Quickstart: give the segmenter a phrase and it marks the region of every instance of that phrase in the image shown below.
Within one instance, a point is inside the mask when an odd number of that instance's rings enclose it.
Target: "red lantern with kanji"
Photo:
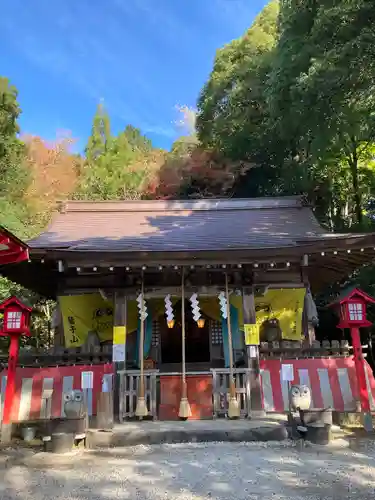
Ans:
[[[370,409],[369,398],[366,380],[366,367],[361,345],[360,332],[359,328],[364,327],[368,327],[372,324],[366,317],[367,304],[375,303],[375,299],[357,288],[355,288],[345,294],[343,294],[334,302],[329,305],[337,310],[339,314],[339,322],[337,327],[343,329],[348,327],[351,331],[353,353],[356,369],[357,381],[362,411],[365,415],[364,424],[368,430],[372,430],[372,419]]]
[[[7,375],[7,382],[5,394],[5,398],[3,412],[3,417],[1,438],[3,442],[11,440],[12,408],[12,404],[15,394],[15,380],[19,349],[19,340],[21,335],[31,336],[29,327],[30,321],[30,317],[32,309],[24,304],[15,297],[12,297],[0,304],[0,312],[3,313],[3,324],[0,331],[0,335],[10,337],[10,342]]]

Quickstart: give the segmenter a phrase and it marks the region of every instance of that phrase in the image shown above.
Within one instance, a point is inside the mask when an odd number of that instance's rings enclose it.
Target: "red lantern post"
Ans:
[[[26,306],[15,297],[12,297],[0,304],[0,312],[3,313],[3,325],[0,336],[10,336],[10,344],[8,361],[7,380],[3,410],[3,416],[1,438],[1,442],[7,442],[11,440],[12,416],[12,404],[15,394],[15,381],[19,350],[19,339],[21,335],[30,336],[29,324],[30,320],[31,308]]]
[[[368,430],[372,430],[372,421],[369,397],[366,380],[365,364],[360,337],[360,328],[371,326],[371,322],[366,319],[366,307],[368,303],[375,303],[374,299],[364,292],[358,289],[353,289],[347,295],[342,297],[337,301],[329,305],[338,307],[340,320],[337,327],[342,329],[347,328],[351,329],[351,334],[353,351],[361,409],[364,414],[364,427]]]

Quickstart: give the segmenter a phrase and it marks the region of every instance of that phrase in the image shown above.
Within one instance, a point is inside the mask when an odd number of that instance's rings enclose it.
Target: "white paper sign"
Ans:
[[[93,389],[93,373],[92,371],[88,371],[86,372],[82,372],[81,377],[81,384],[82,390]]]
[[[112,382],[112,375],[110,374],[106,374],[103,376],[102,383],[102,392],[111,392]]]
[[[249,347],[249,354],[250,358],[254,359],[258,357],[257,352],[257,346],[251,345]]]
[[[290,382],[294,380],[294,372],[293,365],[291,364],[282,364],[281,366],[281,370],[282,380],[284,381],[288,381]]]
[[[125,345],[115,344],[113,346],[112,361],[115,362],[124,362],[125,360]]]

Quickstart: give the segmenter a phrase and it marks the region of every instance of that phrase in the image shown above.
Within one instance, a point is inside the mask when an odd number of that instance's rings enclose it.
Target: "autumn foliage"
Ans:
[[[242,162],[234,162],[224,158],[217,152],[196,147],[193,151],[188,154],[180,156],[168,155],[164,163],[148,188],[148,196],[158,199],[195,198],[207,198],[227,196],[231,195],[234,187],[238,180],[249,168],[249,164]]]
[[[30,182],[25,193],[25,199],[33,207],[36,212],[49,212],[55,208],[58,201],[69,198],[76,188],[80,170],[80,165],[81,161],[78,156],[72,154],[71,149],[75,141],[68,136],[63,136],[52,142],[48,142],[37,136],[28,136],[23,138],[26,148],[26,164],[30,174]]]

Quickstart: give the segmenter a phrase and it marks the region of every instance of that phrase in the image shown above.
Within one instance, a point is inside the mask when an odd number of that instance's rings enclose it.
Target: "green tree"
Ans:
[[[15,87],[11,86],[6,78],[0,77],[0,225],[4,226],[22,239],[27,239],[35,235],[35,229],[32,224],[33,214],[24,196],[31,179],[27,169],[25,156],[26,150],[25,146],[18,137],[19,131],[18,121],[20,110],[17,99],[17,91]],[[0,276],[0,302],[14,294],[33,307],[42,308],[52,304],[14,283]],[[48,330],[44,315],[33,321],[32,327],[37,334],[28,339],[22,339],[22,344],[35,345],[39,342],[43,342]],[[5,338],[0,339],[0,351],[6,352],[9,340]]]
[[[100,103],[97,108],[95,115],[94,115],[91,133],[85,150],[87,161],[91,163],[95,162],[98,158],[107,152],[111,145],[111,140],[110,119],[108,114],[102,103]]]
[[[374,140],[374,104],[371,80],[375,76],[373,62],[375,37],[373,30],[374,13],[369,1],[343,1],[283,0],[280,4],[280,35],[268,84],[268,92],[270,115],[280,137],[287,145],[286,159],[307,188],[319,204],[318,210],[331,227],[356,226],[362,227],[370,221],[364,219],[364,207],[371,196],[368,186],[373,184],[373,170],[370,166]],[[369,66],[370,71],[363,71],[366,58],[371,56]]]
[[[94,200],[129,199],[136,199],[142,196],[149,180],[150,168],[147,158],[153,150],[152,143],[146,136],[142,135],[139,129],[129,125],[117,137],[110,134],[110,119],[103,105],[100,104],[94,117],[92,129],[86,148],[86,160],[80,174],[79,186],[75,194],[76,198]]]
[[[271,1],[257,17],[249,30],[240,38],[218,50],[212,71],[208,81],[204,86],[198,101],[197,129],[199,138],[204,146],[214,147],[231,156],[248,156],[257,151],[257,147],[266,121],[267,110],[263,91],[267,75],[272,59],[272,54],[276,41],[278,6],[278,1]]]
[[[152,151],[153,149],[152,141],[145,136],[141,132],[138,128],[134,127],[131,125],[127,125],[123,133],[123,134],[127,140],[128,144],[133,150],[133,151],[137,151],[143,154],[146,154]]]
[[[375,19],[373,2],[363,0],[358,2],[350,1],[335,2],[331,1],[320,2],[311,36],[314,47],[314,55],[307,73],[301,76],[296,85],[302,104],[314,100],[315,104],[312,111],[308,112],[306,103],[302,109],[302,115],[309,120],[312,139],[312,150],[315,156],[323,157],[325,151],[334,151],[336,157],[346,164],[350,175],[351,188],[348,193],[351,207],[349,214],[350,219],[361,228],[367,222],[364,217],[364,209],[369,197],[368,185],[374,185],[374,180],[369,178],[374,174],[371,164],[373,157],[375,134],[373,80],[375,78],[374,51],[375,35],[373,28]]]
[[[283,166],[284,146],[270,124],[267,96],[265,92],[269,73],[272,67],[275,46],[277,42],[277,25],[279,5],[277,1],[271,1],[257,17],[251,27],[243,36],[220,49],[217,53],[212,71],[208,81],[204,86],[198,101],[197,129],[199,139],[204,147],[214,148],[232,160],[249,162],[253,165],[247,172],[246,176],[241,176],[235,191],[238,196],[255,196],[280,193],[287,189],[283,182],[281,170]]]
[[[15,87],[10,85],[8,79],[0,76],[0,197],[5,197],[9,199],[19,198],[24,190],[28,180],[27,172],[24,166],[23,160],[24,154],[24,148],[22,143],[18,138],[19,129],[17,121],[20,113],[20,109],[17,99],[17,91]]]
[[[192,154],[196,150],[199,145],[199,141],[196,135],[182,136],[174,141],[171,147],[170,156],[174,157],[179,157],[188,156]]]
[[[13,231],[22,238],[30,234],[30,229],[28,226],[28,208],[23,199],[24,192],[28,185],[30,179],[25,164],[25,149],[23,144],[18,137],[19,132],[18,119],[21,111],[17,99],[17,89],[9,83],[8,79],[0,76],[0,225],[6,226],[9,230]]]

